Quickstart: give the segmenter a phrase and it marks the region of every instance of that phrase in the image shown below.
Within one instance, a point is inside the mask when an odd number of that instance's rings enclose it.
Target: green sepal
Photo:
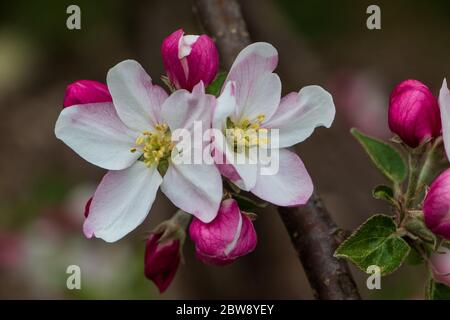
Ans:
[[[208,85],[206,89],[206,93],[209,94],[213,95],[217,97],[220,93],[224,82],[226,80],[227,74],[226,72],[222,72],[218,73],[213,81]]]
[[[254,212],[260,209],[266,208],[269,204],[266,202],[258,202],[254,200],[240,194],[232,194],[232,196],[238,203],[240,210],[243,211],[250,212]]]

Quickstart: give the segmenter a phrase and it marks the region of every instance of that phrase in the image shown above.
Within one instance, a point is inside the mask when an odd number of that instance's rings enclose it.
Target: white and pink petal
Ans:
[[[222,182],[220,174],[218,170],[214,165],[204,164],[190,164],[176,163],[172,162],[164,176],[161,188],[162,192],[170,199],[175,206],[193,215],[202,221],[206,223],[210,222],[216,217],[222,196]]]
[[[103,178],[94,194],[89,210],[89,214],[84,223],[83,230],[86,236],[90,238],[93,236],[100,238],[108,242],[114,242],[122,238],[142,223],[148,214],[155,199],[157,191],[162,181],[161,176],[156,168],[156,166],[149,168],[141,161],[137,161],[134,165],[127,169],[118,171],[109,171]]]
[[[296,206],[304,204],[308,201],[314,189],[312,181],[302,161],[295,153],[285,149],[280,149],[278,156],[279,164],[278,168],[275,166],[272,174],[262,174],[259,171],[255,187],[250,191],[255,195],[262,199],[279,206]],[[277,157],[276,153],[271,156]],[[276,162],[276,159],[271,160]]]
[[[270,117],[276,109],[281,95],[281,83],[278,76],[271,74],[278,64],[278,54],[276,50],[272,45],[262,42],[258,42],[250,45],[243,49],[239,54],[233,64],[228,75],[225,83],[233,80],[236,84],[236,96],[238,107],[236,111],[236,115],[254,116],[255,110],[259,107],[255,104],[262,102],[264,107],[264,112],[269,113],[265,116]]]
[[[104,102],[71,106],[62,110],[55,126],[55,133],[56,137],[65,143],[84,159],[93,164],[106,169],[113,170],[120,170],[131,166],[141,155],[137,152],[133,153],[129,151],[134,145],[135,140],[137,133],[125,126],[119,118],[112,104],[113,103]]]
[[[329,128],[334,120],[335,114],[335,108],[332,97],[329,93],[319,86],[308,86],[301,89],[299,93],[294,92],[287,95],[283,98],[275,114],[262,125],[269,129],[279,129],[279,147],[282,148],[291,146],[306,140],[313,132],[316,127],[323,126]]]
[[[162,106],[162,118],[169,126],[172,132],[178,129],[185,129],[191,132],[194,130],[194,123],[196,122],[202,125],[202,132],[210,128],[214,111],[215,103],[215,97],[205,93],[203,82],[199,82],[193,89],[192,93],[184,89],[178,90],[173,93],[167,98]]]
[[[139,131],[150,130],[154,128],[156,124],[161,123],[161,107],[168,95],[161,87],[153,84],[150,77],[139,63],[133,60],[125,60],[110,69],[107,75],[107,84],[115,107],[119,116],[128,127]]]
[[[263,75],[254,82],[248,94],[248,96],[243,105],[238,102],[238,107],[236,111],[235,118],[240,120],[247,119],[254,121],[258,116],[262,115],[268,119],[275,113],[280,103],[281,95],[281,81],[278,75],[274,73],[270,73]],[[240,89],[237,87],[238,95]]]

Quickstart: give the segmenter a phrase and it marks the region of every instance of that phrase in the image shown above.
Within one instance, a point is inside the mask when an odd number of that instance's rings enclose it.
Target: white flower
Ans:
[[[273,73],[278,61],[278,55],[276,49],[268,43],[254,43],[243,49],[236,59],[226,79],[222,93],[218,99],[213,121],[213,128],[218,129],[220,133],[215,135],[215,155],[226,163],[217,165],[222,173],[244,190],[250,191],[262,199],[281,206],[293,206],[306,203],[313,191],[313,184],[300,158],[294,153],[285,149],[307,139],[318,126],[330,127],[334,119],[335,109],[331,95],[319,86],[307,86],[298,92],[290,93],[281,99],[281,82],[277,74]],[[257,139],[260,132],[269,132],[271,128],[279,130],[279,144],[274,151],[279,151],[279,171],[272,175],[261,174],[262,163],[260,158],[252,165],[250,157],[252,148],[269,148],[273,146],[265,139]],[[230,130],[235,138],[226,140],[223,134]],[[243,164],[235,160],[240,158],[246,158]]]
[[[171,132],[182,128],[193,131],[193,121],[201,121],[205,129],[210,128],[215,98],[204,93],[204,87],[201,82],[194,87],[192,93],[185,90],[179,90],[168,96],[162,88],[152,84],[151,78],[136,61],[128,60],[118,64],[108,72],[107,83],[113,102],[85,104],[68,107],[62,111],[56,123],[55,134],[84,159],[100,167],[110,170],[103,178],[93,197],[89,213],[83,227],[86,237],[96,236],[108,242],[115,242],[137,227],[146,217],[154,201],[158,188],[179,208],[192,214],[204,222],[211,222],[216,217],[222,196],[222,184],[220,174],[214,165],[200,164],[179,164],[171,161],[171,155],[176,145],[171,138]]]

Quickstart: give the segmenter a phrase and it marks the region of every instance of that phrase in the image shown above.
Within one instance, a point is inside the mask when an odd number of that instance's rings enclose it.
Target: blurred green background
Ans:
[[[114,244],[85,239],[81,231],[84,205],[105,172],[87,163],[54,137],[54,124],[60,111],[66,84],[79,79],[92,79],[104,82],[108,69],[123,59],[137,59],[157,83],[164,72],[159,51],[162,40],[175,29],[182,28],[189,34],[201,33],[189,1],[178,0],[74,1],[22,1],[0,1],[0,298],[96,298],[100,299],[239,298],[307,299],[313,296],[283,225],[273,208],[262,211],[255,224],[260,239],[256,251],[226,267],[208,267],[195,260],[192,244],[188,241],[184,251],[186,262],[180,269],[171,287],[162,296],[143,274],[143,256],[146,232],[173,214],[176,209],[160,194],[146,222],[129,236]],[[383,204],[371,198],[371,188],[384,181],[349,134],[351,126],[381,138],[388,138],[387,118],[388,96],[394,85],[407,78],[419,79],[437,93],[443,78],[449,75],[450,2],[445,0],[424,1],[414,0],[376,1],[381,8],[382,29],[373,31],[366,29],[366,9],[373,1],[340,0],[243,0],[242,7],[253,40],[270,42],[277,47],[280,57],[279,72],[286,93],[310,84],[320,84],[333,94],[338,115],[331,130],[320,129],[297,149],[334,218],[344,228],[353,229],[374,213],[389,213]],[[424,267],[404,266],[401,271],[382,279],[382,291],[365,290],[366,275],[353,268],[354,275],[364,297],[374,299],[421,299],[426,271]],[[73,264],[79,265],[82,272],[82,290],[67,290],[66,285],[66,267]],[[67,30],[66,7],[76,3],[81,9],[81,30]]]

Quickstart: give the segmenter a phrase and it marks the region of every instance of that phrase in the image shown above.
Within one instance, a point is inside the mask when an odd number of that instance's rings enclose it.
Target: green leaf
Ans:
[[[209,94],[216,96],[218,96],[219,95],[222,88],[224,82],[227,76],[227,73],[225,72],[220,72],[222,73],[218,73],[214,80],[210,84],[206,89],[206,93]]]
[[[381,275],[389,274],[395,271],[403,262],[408,255],[410,250],[409,246],[397,233],[396,225],[391,217],[383,215],[375,215],[369,219],[363,224],[347,239],[339,246],[335,253],[335,257],[343,257],[348,259],[365,272],[369,266],[374,265],[380,266]]]
[[[252,212],[257,211],[257,209],[261,209],[267,207],[269,203],[265,202],[257,202],[247,197],[243,196],[239,194],[233,194],[233,198],[238,202],[239,207],[241,211],[245,211]]]
[[[450,287],[444,284],[436,282],[432,279],[430,279],[427,287],[426,298],[430,300],[450,300]]]
[[[375,187],[372,193],[373,193],[373,196],[375,199],[384,200],[394,205],[395,203],[394,192],[392,188],[388,186],[382,185],[380,185]]]
[[[378,169],[390,180],[397,183],[401,182],[406,178],[407,172],[407,166],[402,156],[395,148],[384,142],[365,135],[356,129],[354,127],[351,132],[361,144]]]

